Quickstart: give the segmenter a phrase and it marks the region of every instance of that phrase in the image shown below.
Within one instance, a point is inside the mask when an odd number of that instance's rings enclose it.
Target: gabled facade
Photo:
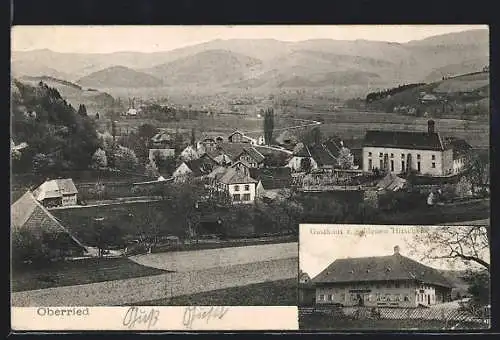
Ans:
[[[231,143],[248,143],[252,145],[257,145],[258,141],[255,139],[246,135],[240,131],[236,130],[228,136],[228,142]]]
[[[316,288],[316,304],[337,304],[345,306],[408,307],[429,306],[450,301],[452,285],[438,270],[424,265],[401,255],[398,246],[394,246],[394,255],[387,256],[337,259],[312,280]]]
[[[286,166],[292,169],[292,171],[303,171],[303,159],[308,159],[310,163],[310,169],[317,169],[318,165],[314,159],[309,149],[306,145],[299,145],[294,151],[292,156],[288,162]]]
[[[202,178],[207,175],[210,174],[217,164],[211,157],[205,154],[199,158],[184,162],[180,164],[174,172],[172,176],[176,182],[181,182],[185,181],[189,178]]]
[[[78,191],[72,179],[56,179],[46,181],[33,191],[33,194],[38,201],[42,203],[45,207],[72,206],[77,204],[77,199]]]
[[[244,148],[240,155],[236,158],[236,162],[242,162],[244,163],[251,168],[259,168],[263,166],[263,163],[265,159],[264,155],[263,155],[253,147],[248,147],[250,148]]]
[[[221,191],[228,194],[233,204],[250,204],[255,202],[257,190],[258,181],[250,177],[249,172],[249,168],[241,162],[238,162],[228,168],[219,167],[214,169],[207,177],[209,180],[209,185],[215,190]]]

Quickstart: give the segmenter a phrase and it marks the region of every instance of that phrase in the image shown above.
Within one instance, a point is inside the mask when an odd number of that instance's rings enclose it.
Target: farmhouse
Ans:
[[[222,167],[215,168],[208,176],[210,186],[216,190],[227,193],[231,199],[233,203],[253,203],[255,200],[257,189],[258,181],[250,177],[249,168],[241,162],[237,162],[227,169]]]
[[[312,280],[316,288],[316,304],[339,304],[345,306],[363,305],[368,306],[403,307],[411,307],[428,306],[450,301],[452,286],[448,281],[438,270],[424,265],[401,255],[399,247],[395,245],[393,255],[373,257],[337,259]]]
[[[274,167],[272,168],[250,168],[249,171],[250,176],[258,181],[262,184],[264,190],[286,189],[291,187],[292,178],[291,175],[291,169],[287,167]]]
[[[48,244],[50,253],[53,257],[62,256],[80,256],[87,252],[86,247],[78,240],[41,204],[36,200],[32,193],[28,191],[11,205],[11,227],[13,232],[28,232],[33,236],[40,239],[50,235],[52,242]]]
[[[237,155],[236,162],[240,161],[244,163],[251,168],[259,168],[263,166],[263,163],[265,159],[264,155],[263,155],[253,147],[247,147],[242,150],[242,151],[238,157]]]
[[[174,172],[172,176],[176,182],[181,182],[185,181],[189,178],[200,178],[209,174],[214,168],[217,164],[211,157],[205,154],[199,158],[188,161],[183,162]]]
[[[202,150],[205,152],[212,152],[216,150],[218,143],[215,138],[209,137],[205,137],[197,143],[197,148],[198,150]]]
[[[237,130],[233,132],[228,136],[228,142],[231,143],[249,143],[253,145],[257,145],[258,143],[257,139],[252,138]]]
[[[453,173],[456,174],[462,172],[466,168],[467,168],[470,163],[472,154],[472,148],[465,140],[452,137],[448,137],[446,140],[447,145],[452,148],[453,152]]]
[[[196,159],[199,157],[199,154],[196,148],[197,147],[191,146],[193,145],[188,145],[187,147],[182,150],[180,154],[180,158],[184,161],[188,161]]]
[[[378,169],[396,173],[405,173],[411,171],[415,171],[419,174],[438,177],[453,174],[453,151],[451,146],[443,141],[439,133],[434,131],[434,121],[428,120],[428,132],[386,131],[367,131],[363,143],[363,170],[367,172]]]
[[[77,204],[77,197],[78,191],[72,179],[56,179],[46,181],[33,191],[33,194],[37,200],[47,207],[64,206],[71,206]]]
[[[305,144],[299,143],[294,150],[291,158],[286,166],[292,169],[292,171],[299,171],[303,170],[304,160],[305,158],[310,164],[310,169],[314,169],[318,168],[318,165],[314,159],[309,149]]]
[[[162,131],[154,135],[151,139],[151,143],[153,147],[163,148],[168,147],[172,145],[172,138],[170,134],[164,131]]]

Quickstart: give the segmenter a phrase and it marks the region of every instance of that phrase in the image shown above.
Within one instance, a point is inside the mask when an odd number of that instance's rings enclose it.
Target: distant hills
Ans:
[[[266,39],[247,40],[241,39],[211,41],[170,51],[153,53],[125,52],[105,54],[72,54],[41,50],[12,53],[12,73],[19,75],[46,75],[75,82],[81,85],[102,88],[129,88],[173,86],[180,88],[230,89],[261,90],[265,92],[286,88],[320,89],[328,91],[346,91],[353,88],[362,95],[374,90],[396,86],[403,83],[439,81],[442,77],[479,71],[489,62],[489,39],[488,30],[472,30],[436,36],[403,44],[362,40],[346,41],[322,39],[296,42],[289,42]]]
[[[81,78],[77,82],[81,85],[100,88],[120,87],[133,88],[156,87],[162,86],[163,82],[159,79],[148,74],[122,66],[112,66],[99,71],[94,72]]]

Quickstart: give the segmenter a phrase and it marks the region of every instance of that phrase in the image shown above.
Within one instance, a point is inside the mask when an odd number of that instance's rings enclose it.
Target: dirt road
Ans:
[[[19,292],[11,294],[11,305],[15,307],[60,306],[115,306],[167,298],[173,296],[185,295],[270,281],[288,279],[297,277],[297,257],[291,258],[229,266],[217,267],[201,270],[185,272],[176,272],[153,276],[80,285]]]

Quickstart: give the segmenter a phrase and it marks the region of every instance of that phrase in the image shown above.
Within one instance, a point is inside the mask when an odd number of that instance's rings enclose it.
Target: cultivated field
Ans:
[[[198,271],[186,272],[177,272],[145,277],[103,282],[83,285],[52,288],[30,291],[11,293],[11,305],[16,307],[55,306],[119,306],[169,298],[175,296],[189,295],[204,292],[271,281],[294,279],[298,276],[297,267],[298,257],[293,258],[262,262],[257,262],[240,265],[212,268]]]
[[[223,306],[286,306],[292,306],[297,304],[297,280],[294,278],[285,280],[272,281],[238,287],[229,288],[196,294],[179,296],[158,300],[142,302],[136,305],[159,306]]]
[[[262,261],[278,260],[297,257],[298,251],[298,245],[295,241],[291,243],[286,243],[227,248],[191,251],[169,252],[154,254],[139,255],[131,257],[132,260],[141,265],[166,270],[179,272],[194,271],[210,268],[234,265],[238,265],[255,262]]]

